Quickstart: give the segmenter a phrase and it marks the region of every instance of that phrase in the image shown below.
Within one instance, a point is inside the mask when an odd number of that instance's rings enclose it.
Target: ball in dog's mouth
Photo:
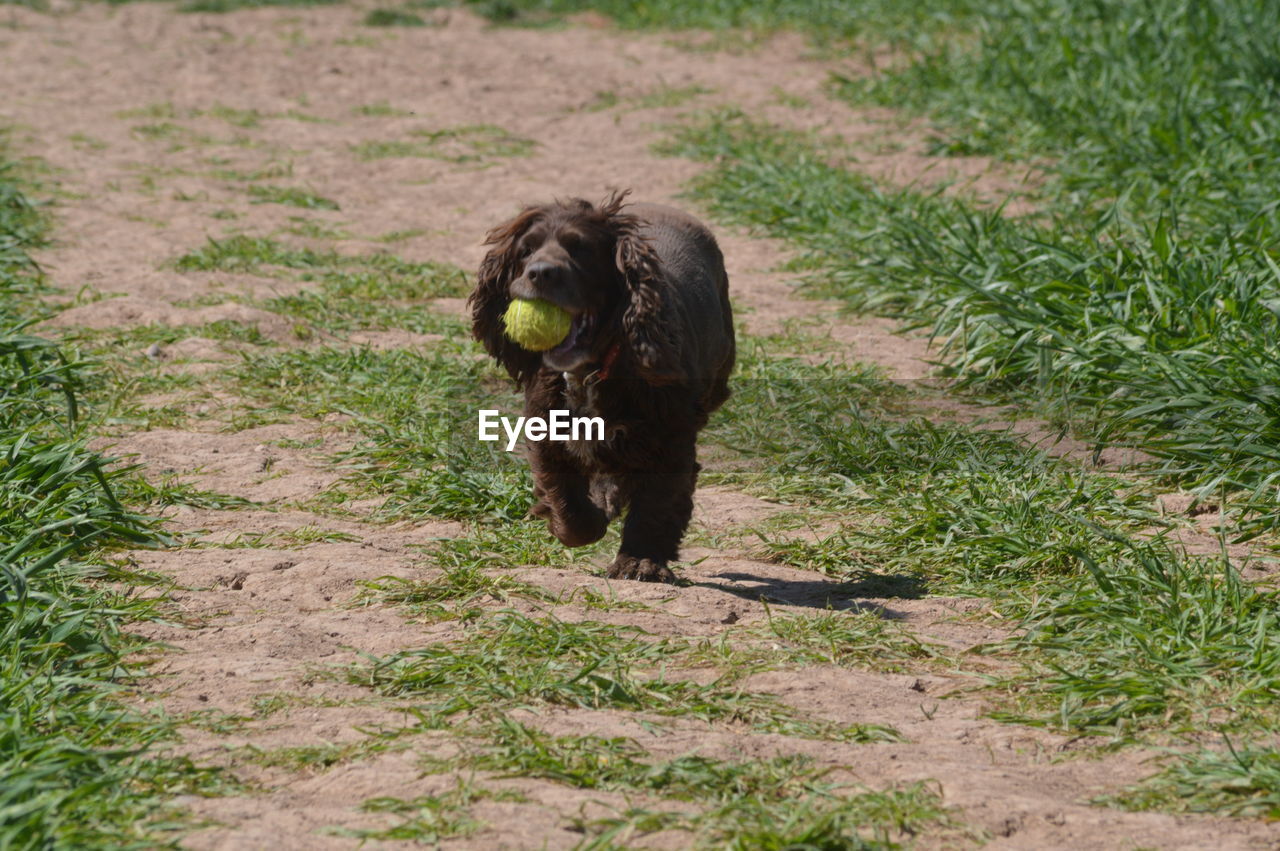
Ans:
[[[539,299],[513,299],[503,317],[505,333],[510,339],[529,351],[540,352],[551,350],[574,338],[573,330],[576,320],[569,312],[550,302]]]
[[[581,343],[588,343],[593,324],[593,315],[585,312],[581,312],[573,316],[568,332],[564,339],[550,351],[554,354],[567,354]]]

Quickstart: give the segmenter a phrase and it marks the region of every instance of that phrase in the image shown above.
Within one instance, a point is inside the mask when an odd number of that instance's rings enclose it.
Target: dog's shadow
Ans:
[[[903,574],[878,575],[872,574],[851,582],[817,581],[799,581],[736,571],[719,573],[692,583],[696,587],[712,588],[752,602],[763,601],[782,605],[831,610],[866,610],[879,612],[881,616],[890,619],[901,617],[884,604],[893,599],[921,599],[927,592],[926,583],[921,577]],[[747,587],[736,583],[751,583]]]

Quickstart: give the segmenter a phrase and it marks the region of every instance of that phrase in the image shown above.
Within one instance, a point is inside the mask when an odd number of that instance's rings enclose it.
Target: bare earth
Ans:
[[[234,303],[198,307],[199,296],[228,291],[264,296],[283,286],[270,277],[177,273],[165,262],[227,233],[272,234],[298,209],[251,202],[243,187],[214,175],[213,156],[223,169],[289,168],[289,182],[339,202],[341,211],[307,211],[307,217],[348,231],[349,239],[314,244],[353,253],[384,247],[377,236],[413,230],[393,248],[404,257],[476,268],[484,232],[526,202],[632,187],[637,198],[691,205],[679,193],[701,165],[652,153],[664,121],[725,106],[799,127],[841,134],[859,151],[856,166],[879,178],[905,183],[959,180],[963,189],[995,200],[1018,188],[1016,177],[981,161],[925,157],[917,129],[887,113],[859,113],[823,95],[828,70],[861,73],[861,62],[811,58],[798,38],[780,37],[745,54],[693,50],[662,37],[619,33],[587,18],[564,30],[498,30],[461,11],[433,11],[432,27],[387,30],[364,27],[361,5],[186,16],[163,4],[102,5],[38,14],[12,6],[0,11],[0,123],[16,125],[19,149],[45,160],[58,187],[56,243],[38,258],[62,291],[113,296],[68,308],[52,324],[96,328],[233,319],[256,323],[267,337],[295,346],[290,320]],[[450,746],[424,733],[401,750],[309,769],[267,768],[241,758],[247,745],[263,750],[361,740],[368,731],[412,724],[396,702],[310,674],[319,667],[447,638],[450,627],[416,625],[391,606],[351,606],[359,580],[430,575],[419,545],[463,530],[440,520],[387,526],[315,515],[289,506],[323,490],[341,475],[324,460],[347,439],[339,429],[304,422],[229,431],[214,404],[187,428],[122,434],[105,441],[116,454],[134,454],[156,478],[172,473],[206,488],[271,504],[280,510],[175,510],[170,528],[224,542],[312,527],[342,533],[342,540],[290,548],[202,548],[136,553],[139,566],[174,577],[180,623],[144,629],[173,648],[156,663],[152,699],[172,713],[214,710],[250,715],[255,698],[298,693],[310,701],[228,734],[191,725],[181,749],[200,762],[229,766],[251,787],[242,794],[183,802],[210,823],[184,840],[188,848],[348,848],[359,844],[326,829],[383,826],[387,818],[358,809],[367,798],[438,793],[453,780],[419,770],[415,755]],[[1280,829],[1264,823],[1124,812],[1087,804],[1152,772],[1151,754],[1131,750],[1102,759],[1071,758],[1072,741],[1045,732],[986,720],[982,695],[954,693],[978,683],[972,674],[933,669],[901,676],[814,667],[758,675],[748,684],[825,719],[894,725],[905,743],[846,745],[718,729],[683,720],[658,737],[623,712],[545,710],[523,719],[553,733],[633,736],[659,757],[696,753],[723,758],[805,753],[873,788],[918,780],[935,780],[972,833],[951,840],[963,847],[985,833],[990,848],[1269,848],[1280,844]],[[709,544],[715,534],[749,527],[778,508],[731,490],[701,489],[685,589],[608,582],[581,570],[512,566],[518,575],[554,591],[587,588],[652,605],[649,611],[590,612],[589,617],[667,635],[704,638],[766,617],[758,594],[768,591],[775,613],[825,607],[827,579]],[[832,306],[799,299],[778,267],[787,257],[776,242],[720,228],[737,310],[756,334],[797,319],[827,326],[847,358],[875,362],[902,379],[928,375],[925,345],[880,320],[841,320]],[[580,840],[568,818],[622,804],[620,796],[525,779],[494,782],[527,794],[528,803],[480,801],[473,812],[488,828],[452,845],[481,848],[570,847]],[[424,158],[358,159],[350,146],[432,128],[492,124],[537,143],[530,155],[495,159],[484,167]],[[928,639],[959,650],[1002,637],[988,626],[963,618],[980,600],[889,600],[883,612]],[[165,354],[177,369],[203,376],[233,355],[234,345],[191,338]],[[188,143],[170,146],[133,129],[160,120],[143,111],[167,103],[178,115]],[[647,93],[693,86],[706,90],[677,106],[639,106]],[[212,113],[219,105],[266,115],[257,126],[239,127]],[[370,345],[433,345],[432,338],[370,334]],[[382,101],[404,114],[363,115],[356,110]],[[569,621],[589,616],[571,603],[551,610]],[[590,109],[602,90],[620,95],[613,108]],[[280,448],[282,438],[321,440],[305,449]],[[654,844],[678,847],[681,838],[658,834]]]

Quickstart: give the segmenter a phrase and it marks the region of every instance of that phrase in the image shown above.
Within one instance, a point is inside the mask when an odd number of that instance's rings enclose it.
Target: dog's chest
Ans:
[[[629,428],[626,418],[619,409],[616,399],[607,398],[601,391],[598,383],[581,380],[571,376],[566,376],[562,399],[571,417],[598,418],[604,422],[603,439],[571,440],[566,445],[567,451],[581,461],[592,463],[607,462],[621,453]]]

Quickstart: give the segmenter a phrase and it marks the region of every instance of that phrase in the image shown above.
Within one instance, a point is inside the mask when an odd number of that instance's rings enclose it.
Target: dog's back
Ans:
[[[694,216],[675,208],[659,204],[635,203],[626,210],[642,221],[641,233],[647,237],[661,260],[671,284],[669,309],[671,325],[679,331],[680,358],[688,376],[703,385],[700,402],[705,416],[719,407],[729,396],[728,379],[735,361],[734,328],[723,256],[713,234]]]

